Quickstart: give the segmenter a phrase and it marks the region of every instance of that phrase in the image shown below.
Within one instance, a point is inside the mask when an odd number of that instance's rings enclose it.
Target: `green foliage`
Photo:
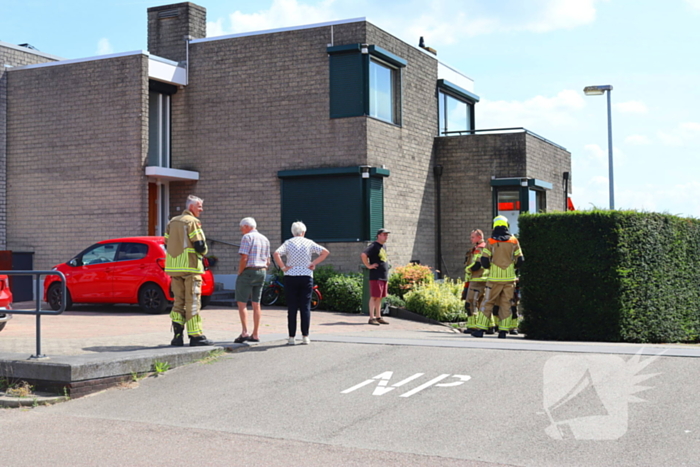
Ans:
[[[156,376],[160,375],[164,373],[170,369],[170,365],[168,362],[156,361],[155,361],[153,365]]]
[[[340,274],[330,277],[326,282],[325,289],[322,290],[324,307],[329,310],[353,313],[360,313],[362,306],[362,275],[358,273]]]
[[[401,298],[397,296],[390,294],[388,294],[384,299],[382,303],[383,306],[390,306],[400,308],[406,308],[406,304],[404,300]]]
[[[405,295],[406,308],[411,311],[441,322],[467,321],[464,313],[463,304],[460,298],[463,282],[449,279],[445,279],[444,282],[436,282],[430,281],[416,287]]]
[[[526,260],[521,272],[520,284],[523,292],[523,321],[520,328],[529,338],[540,339],[613,341],[648,343],[679,342],[697,342],[700,333],[700,220],[681,218],[667,214],[597,210],[580,212],[522,215],[519,220],[520,240]]]
[[[335,276],[342,275],[342,273],[336,271],[332,265],[321,264],[315,268],[313,276],[314,280],[314,284],[318,286],[321,291],[325,298],[324,292],[326,288],[328,280]]]
[[[433,283],[434,281],[433,273],[430,267],[418,264],[408,264],[408,265],[395,268],[388,281],[388,292],[401,298],[404,298],[406,294],[419,285]]]

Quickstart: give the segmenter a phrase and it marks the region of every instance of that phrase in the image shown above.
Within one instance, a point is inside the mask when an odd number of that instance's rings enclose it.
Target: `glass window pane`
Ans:
[[[509,229],[512,234],[517,234],[518,230],[518,219],[520,211],[520,200],[519,189],[513,190],[498,190],[498,215],[503,215],[508,219],[510,228]]]
[[[458,100],[450,96],[446,96],[447,129],[448,132],[461,131],[471,129],[468,127],[467,112],[468,108],[466,103]]]
[[[443,92],[439,92],[438,102],[439,112],[439,135],[444,135],[447,130],[447,122],[445,114],[445,100],[447,96]]]
[[[393,91],[393,81],[392,77],[393,73],[392,69],[377,62],[370,60],[370,116],[391,122],[394,122],[394,108],[393,104],[394,100]]]
[[[118,243],[111,243],[107,244],[96,245],[94,248],[83,254],[82,261],[84,265],[99,264],[114,261],[116,252],[119,245]]]

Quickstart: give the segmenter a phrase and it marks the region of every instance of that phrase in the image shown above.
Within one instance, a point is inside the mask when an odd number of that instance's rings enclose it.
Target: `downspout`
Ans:
[[[564,207],[564,212],[568,212],[568,192],[569,178],[570,174],[567,170],[567,172],[563,172],[564,184],[564,199],[563,203]]]
[[[436,191],[436,261],[435,259],[436,271],[438,274],[438,278],[444,277],[441,271],[442,267],[442,262],[441,221],[441,177],[443,173],[443,166],[438,164],[434,166],[434,171]]]
[[[185,79],[185,85],[186,87],[189,83],[189,47],[190,41],[194,39],[193,36],[189,35],[182,36],[186,42],[186,59],[185,68],[186,72]]]

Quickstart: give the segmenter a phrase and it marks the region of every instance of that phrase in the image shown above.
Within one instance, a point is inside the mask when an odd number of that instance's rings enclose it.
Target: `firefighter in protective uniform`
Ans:
[[[475,315],[475,324],[476,330],[471,333],[473,337],[483,337],[484,331],[488,328],[494,308],[498,306],[499,320],[498,327],[499,331],[498,338],[506,338],[509,330],[517,326],[517,315],[512,314],[511,303],[515,290],[516,274],[515,269],[521,266],[524,260],[519,241],[509,233],[507,217],[502,216],[494,217],[492,234],[482,252],[481,263],[484,268],[489,268],[489,277],[486,287],[483,309]]]
[[[489,270],[482,267],[480,260],[485,244],[483,238],[483,231],[476,229],[471,232],[470,239],[474,247],[465,255],[465,281],[468,285],[465,296],[465,310],[468,316],[467,323],[467,328],[463,333],[471,333],[471,331],[477,329],[475,325],[476,312],[479,310],[483,301],[486,283],[488,276]]]
[[[202,276],[204,269],[202,258],[207,252],[206,239],[198,218],[203,210],[203,201],[199,198],[191,195],[187,198],[186,209],[182,214],[171,219],[167,226],[165,234],[165,241],[167,246],[165,271],[171,278],[171,287],[174,299],[174,303],[170,315],[174,336],[171,342],[171,346],[184,346],[183,334],[186,326],[189,339],[190,346],[203,346],[214,345],[202,334],[202,320],[199,313],[201,305],[200,300],[201,294]]]

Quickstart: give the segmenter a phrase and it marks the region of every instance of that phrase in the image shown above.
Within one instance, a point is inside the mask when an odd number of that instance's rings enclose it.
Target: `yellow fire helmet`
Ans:
[[[493,220],[493,227],[494,229],[499,226],[503,226],[508,227],[509,225],[508,220],[505,216],[499,215],[500,216],[496,216]]]

